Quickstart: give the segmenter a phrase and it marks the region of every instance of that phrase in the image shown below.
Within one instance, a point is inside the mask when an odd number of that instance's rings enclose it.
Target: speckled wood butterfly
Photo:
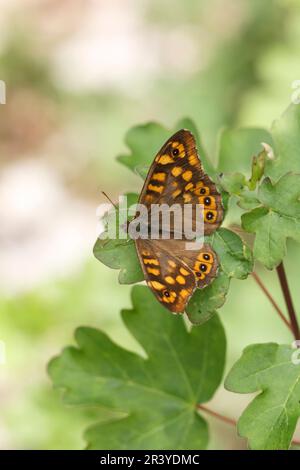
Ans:
[[[187,130],[180,130],[173,135],[163,146],[157,155],[149,171],[139,198],[139,203],[145,205],[150,213],[152,204],[166,204],[171,205],[175,203],[180,205],[189,204],[193,206],[197,204],[203,204],[204,235],[208,235],[214,232],[221,224],[224,213],[220,194],[217,190],[215,185],[204,171],[198,156],[195,140],[191,132]],[[219,265],[217,255],[208,244],[204,244],[200,250],[187,250],[184,238],[180,240],[173,237],[169,240],[159,239],[143,239],[139,238],[135,240],[138,256],[148,285],[159,301],[173,313],[183,313],[189,300],[196,288],[202,288],[210,284],[216,276]]]

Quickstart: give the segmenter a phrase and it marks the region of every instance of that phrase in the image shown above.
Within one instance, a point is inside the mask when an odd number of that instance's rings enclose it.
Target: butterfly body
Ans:
[[[190,131],[184,129],[175,133],[162,147],[155,158],[146,178],[138,203],[146,207],[151,225],[151,213],[157,205],[165,205],[169,207],[176,205],[183,209],[188,205],[193,209],[190,213],[192,229],[196,227],[197,219],[195,208],[200,205],[204,208],[202,212],[204,235],[210,235],[219,227],[223,219],[223,210],[221,196],[213,182],[204,171],[198,156],[195,140]],[[163,235],[164,231],[162,224],[157,232],[161,235],[158,239],[146,238],[135,238],[138,256],[148,285],[161,303],[173,313],[183,313],[189,300],[196,288],[202,288],[208,285],[216,276],[218,268],[218,259],[216,254],[207,243],[200,247],[187,247],[187,241],[181,227],[176,226],[173,219],[170,226],[170,235],[167,240]]]

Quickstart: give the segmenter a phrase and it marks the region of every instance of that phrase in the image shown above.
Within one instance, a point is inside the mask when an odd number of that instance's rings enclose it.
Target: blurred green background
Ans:
[[[171,128],[180,117],[189,116],[195,120],[211,158],[215,159],[218,134],[223,126],[270,126],[291,101],[292,81],[300,78],[300,3],[296,0],[164,0],[87,0],[0,0],[0,79],[5,81],[7,88],[6,105],[0,105],[0,338],[5,345],[6,363],[0,365],[0,448],[5,449],[73,449],[85,447],[82,431],[99,412],[62,407],[59,394],[52,390],[46,371],[46,363],[65,345],[73,341],[73,330],[80,325],[91,325],[102,329],[121,344],[133,350],[137,348],[121,323],[119,310],[130,306],[130,286],[118,286],[117,274],[99,263],[92,257],[92,249],[99,227],[95,209],[103,200],[100,191],[104,190],[114,199],[124,191],[141,189],[141,180],[115,161],[115,156],[125,151],[123,136],[132,125],[152,120],[159,121]],[[248,343],[267,341],[291,342],[291,336],[251,277],[246,281],[233,281],[227,302],[220,312],[228,338],[228,369]],[[247,445],[237,437],[234,428],[207,417],[211,427],[211,448],[240,449]],[[249,397],[233,395],[221,388],[208,406],[230,417],[238,418]],[[299,276],[300,248],[290,243],[286,266],[296,306],[300,306]],[[282,307],[284,307],[276,275],[257,266],[257,270]]]

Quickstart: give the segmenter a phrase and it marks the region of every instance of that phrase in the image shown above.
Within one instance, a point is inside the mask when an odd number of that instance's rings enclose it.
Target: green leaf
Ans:
[[[123,240],[101,239],[98,238],[93,249],[94,256],[105,265],[113,269],[120,269],[119,278],[120,284],[132,284],[144,280],[144,276],[139,262],[134,242],[131,240]]]
[[[200,160],[206,173],[215,178],[216,176],[216,171],[211,162],[204,147],[201,137],[193,120],[189,118],[184,118],[177,122],[175,127],[175,131],[182,128],[190,130],[193,134],[196,140],[197,148]]]
[[[165,142],[165,141],[169,139],[173,133],[183,128],[190,130],[195,137],[200,157],[204,168],[210,175],[214,175],[215,171],[205,152],[203,145],[196,127],[193,121],[188,118],[184,118],[177,122],[174,128],[170,130],[165,128],[160,124],[151,122],[133,127],[128,131],[125,138],[125,142],[131,153],[117,157],[118,161],[126,166],[131,170],[137,173],[144,178],[145,178],[150,167],[153,162],[155,156]]]
[[[238,279],[245,279],[253,269],[253,265],[252,254],[250,250],[236,233],[224,228],[221,228],[212,235],[206,238],[218,255],[221,267],[217,277],[209,286],[201,290],[197,289],[190,300],[186,310],[189,320],[194,324],[201,324],[209,319],[216,313],[216,309],[220,308],[225,302],[230,283],[230,278],[234,277]]]
[[[107,422],[100,422],[91,428],[86,435],[89,449],[201,449],[206,447],[208,440],[207,424],[197,411],[196,405],[210,400],[221,381],[224,367],[225,353],[225,336],[223,328],[217,316],[198,328],[192,328],[188,333],[182,317],[169,315],[163,307],[159,305],[151,292],[145,287],[137,286],[132,289],[133,310],[122,311],[122,317],[128,330],[143,348],[146,358],[126,350],[113,343],[103,332],[89,328],[79,328],[76,333],[77,347],[67,347],[60,356],[50,362],[49,372],[55,387],[64,389],[65,404],[104,408],[121,413],[123,416]]]
[[[231,196],[237,196],[237,205],[240,207],[248,210],[258,206],[260,203],[256,196],[256,192],[254,190],[258,181],[259,173],[253,174],[249,182],[246,178],[242,173],[237,172],[235,173],[228,173],[224,174],[219,178],[221,185],[227,193]],[[257,171],[255,166],[257,161],[258,161],[257,157],[253,157],[253,167],[255,168],[255,172]]]
[[[272,129],[272,133],[274,144],[275,160],[268,162],[265,174],[270,177],[275,179],[279,178],[288,172],[300,173],[300,160],[299,156],[300,140],[300,106],[293,104],[291,104],[280,118],[274,122]]]
[[[241,173],[238,172],[234,173],[228,173],[224,174],[220,177],[220,181],[222,186],[225,190],[227,192],[232,195],[236,195],[239,196],[243,193],[246,183],[247,185],[246,176]]]
[[[235,233],[230,230],[223,228],[221,228],[208,238],[211,242],[212,246],[218,255],[221,267],[225,274],[229,277],[233,277],[239,279],[245,279],[253,269],[253,260],[251,251],[248,246],[244,244],[240,237]]]
[[[133,127],[128,131],[125,137],[125,142],[130,150],[130,154],[117,156],[118,161],[126,166],[134,172],[139,169],[144,167],[147,171],[152,163],[156,154],[163,144],[170,136],[170,131],[168,130],[158,123],[151,122],[146,124]]]
[[[221,134],[219,140],[219,151],[218,170],[221,172],[231,172],[235,171],[242,172],[249,174],[250,170],[252,157],[258,154],[262,149],[261,143],[263,142],[273,146],[272,137],[269,132],[264,129],[258,128],[243,128],[239,129],[224,129]]]
[[[192,297],[187,307],[186,312],[191,323],[199,325],[207,321],[216,313],[216,309],[220,308],[225,302],[230,282],[230,278],[225,273],[221,271],[216,279],[208,286],[202,290],[198,289]]]
[[[219,144],[219,170],[223,170],[219,177],[220,184],[224,190],[232,196],[237,196],[237,204],[240,208],[248,210],[257,207],[259,203],[255,192],[257,185],[263,176],[268,156],[265,146],[262,150],[262,143],[268,143],[273,141],[269,133],[263,129],[246,129],[224,129],[220,137]],[[249,180],[241,171],[230,173],[225,171],[236,169],[242,170],[249,175]]]
[[[289,173],[282,177],[277,183],[273,185],[269,178],[265,178],[258,191],[258,199],[260,200],[261,206],[242,216],[242,226],[247,231],[256,234],[254,245],[254,256],[268,268],[271,269],[278,265],[282,260],[286,252],[286,238],[292,238],[300,243],[300,175]]]
[[[253,400],[243,413],[238,422],[238,431],[240,436],[248,438],[251,449],[288,449],[300,414],[300,365],[295,365],[292,361],[292,355],[295,351],[288,345],[280,345],[272,343],[266,344],[254,344],[245,349],[242,356],[233,367],[226,378],[225,385],[226,389],[239,393],[250,393],[261,392]]]
[[[144,277],[138,258],[134,242],[127,235],[124,230],[121,230],[125,237],[124,239],[119,237],[119,228],[120,220],[119,207],[117,211],[113,209],[104,216],[103,220],[106,230],[97,240],[94,246],[93,252],[95,257],[101,262],[112,269],[120,269],[119,278],[120,284],[131,284],[142,281]],[[117,230],[116,233],[117,239],[109,238],[107,228],[109,222],[114,223],[115,220]],[[124,195],[127,196],[128,208],[132,205],[136,203],[139,195],[132,193]],[[126,212],[123,219],[127,220],[128,216],[128,212]]]
[[[237,202],[237,205],[241,208],[247,210],[251,210],[255,208],[260,205],[260,202],[256,196],[256,193],[255,193],[248,191],[249,192],[244,192]]]

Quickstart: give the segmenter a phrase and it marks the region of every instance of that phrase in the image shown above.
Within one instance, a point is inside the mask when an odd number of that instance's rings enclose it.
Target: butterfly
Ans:
[[[224,213],[221,196],[214,183],[204,171],[197,151],[195,139],[190,131],[182,129],[169,138],[157,154],[150,168],[139,198],[139,204],[145,205],[150,215],[154,204],[179,204],[182,208],[186,204],[190,204],[192,208],[198,204],[203,204],[204,235],[211,235],[222,223]],[[136,248],[147,284],[160,303],[173,313],[184,313],[187,305],[196,288],[203,288],[210,284],[217,274],[219,262],[216,254],[209,244],[203,244],[201,249],[186,249],[186,239],[176,239],[172,236],[170,240],[162,239],[139,238],[135,239]]]

